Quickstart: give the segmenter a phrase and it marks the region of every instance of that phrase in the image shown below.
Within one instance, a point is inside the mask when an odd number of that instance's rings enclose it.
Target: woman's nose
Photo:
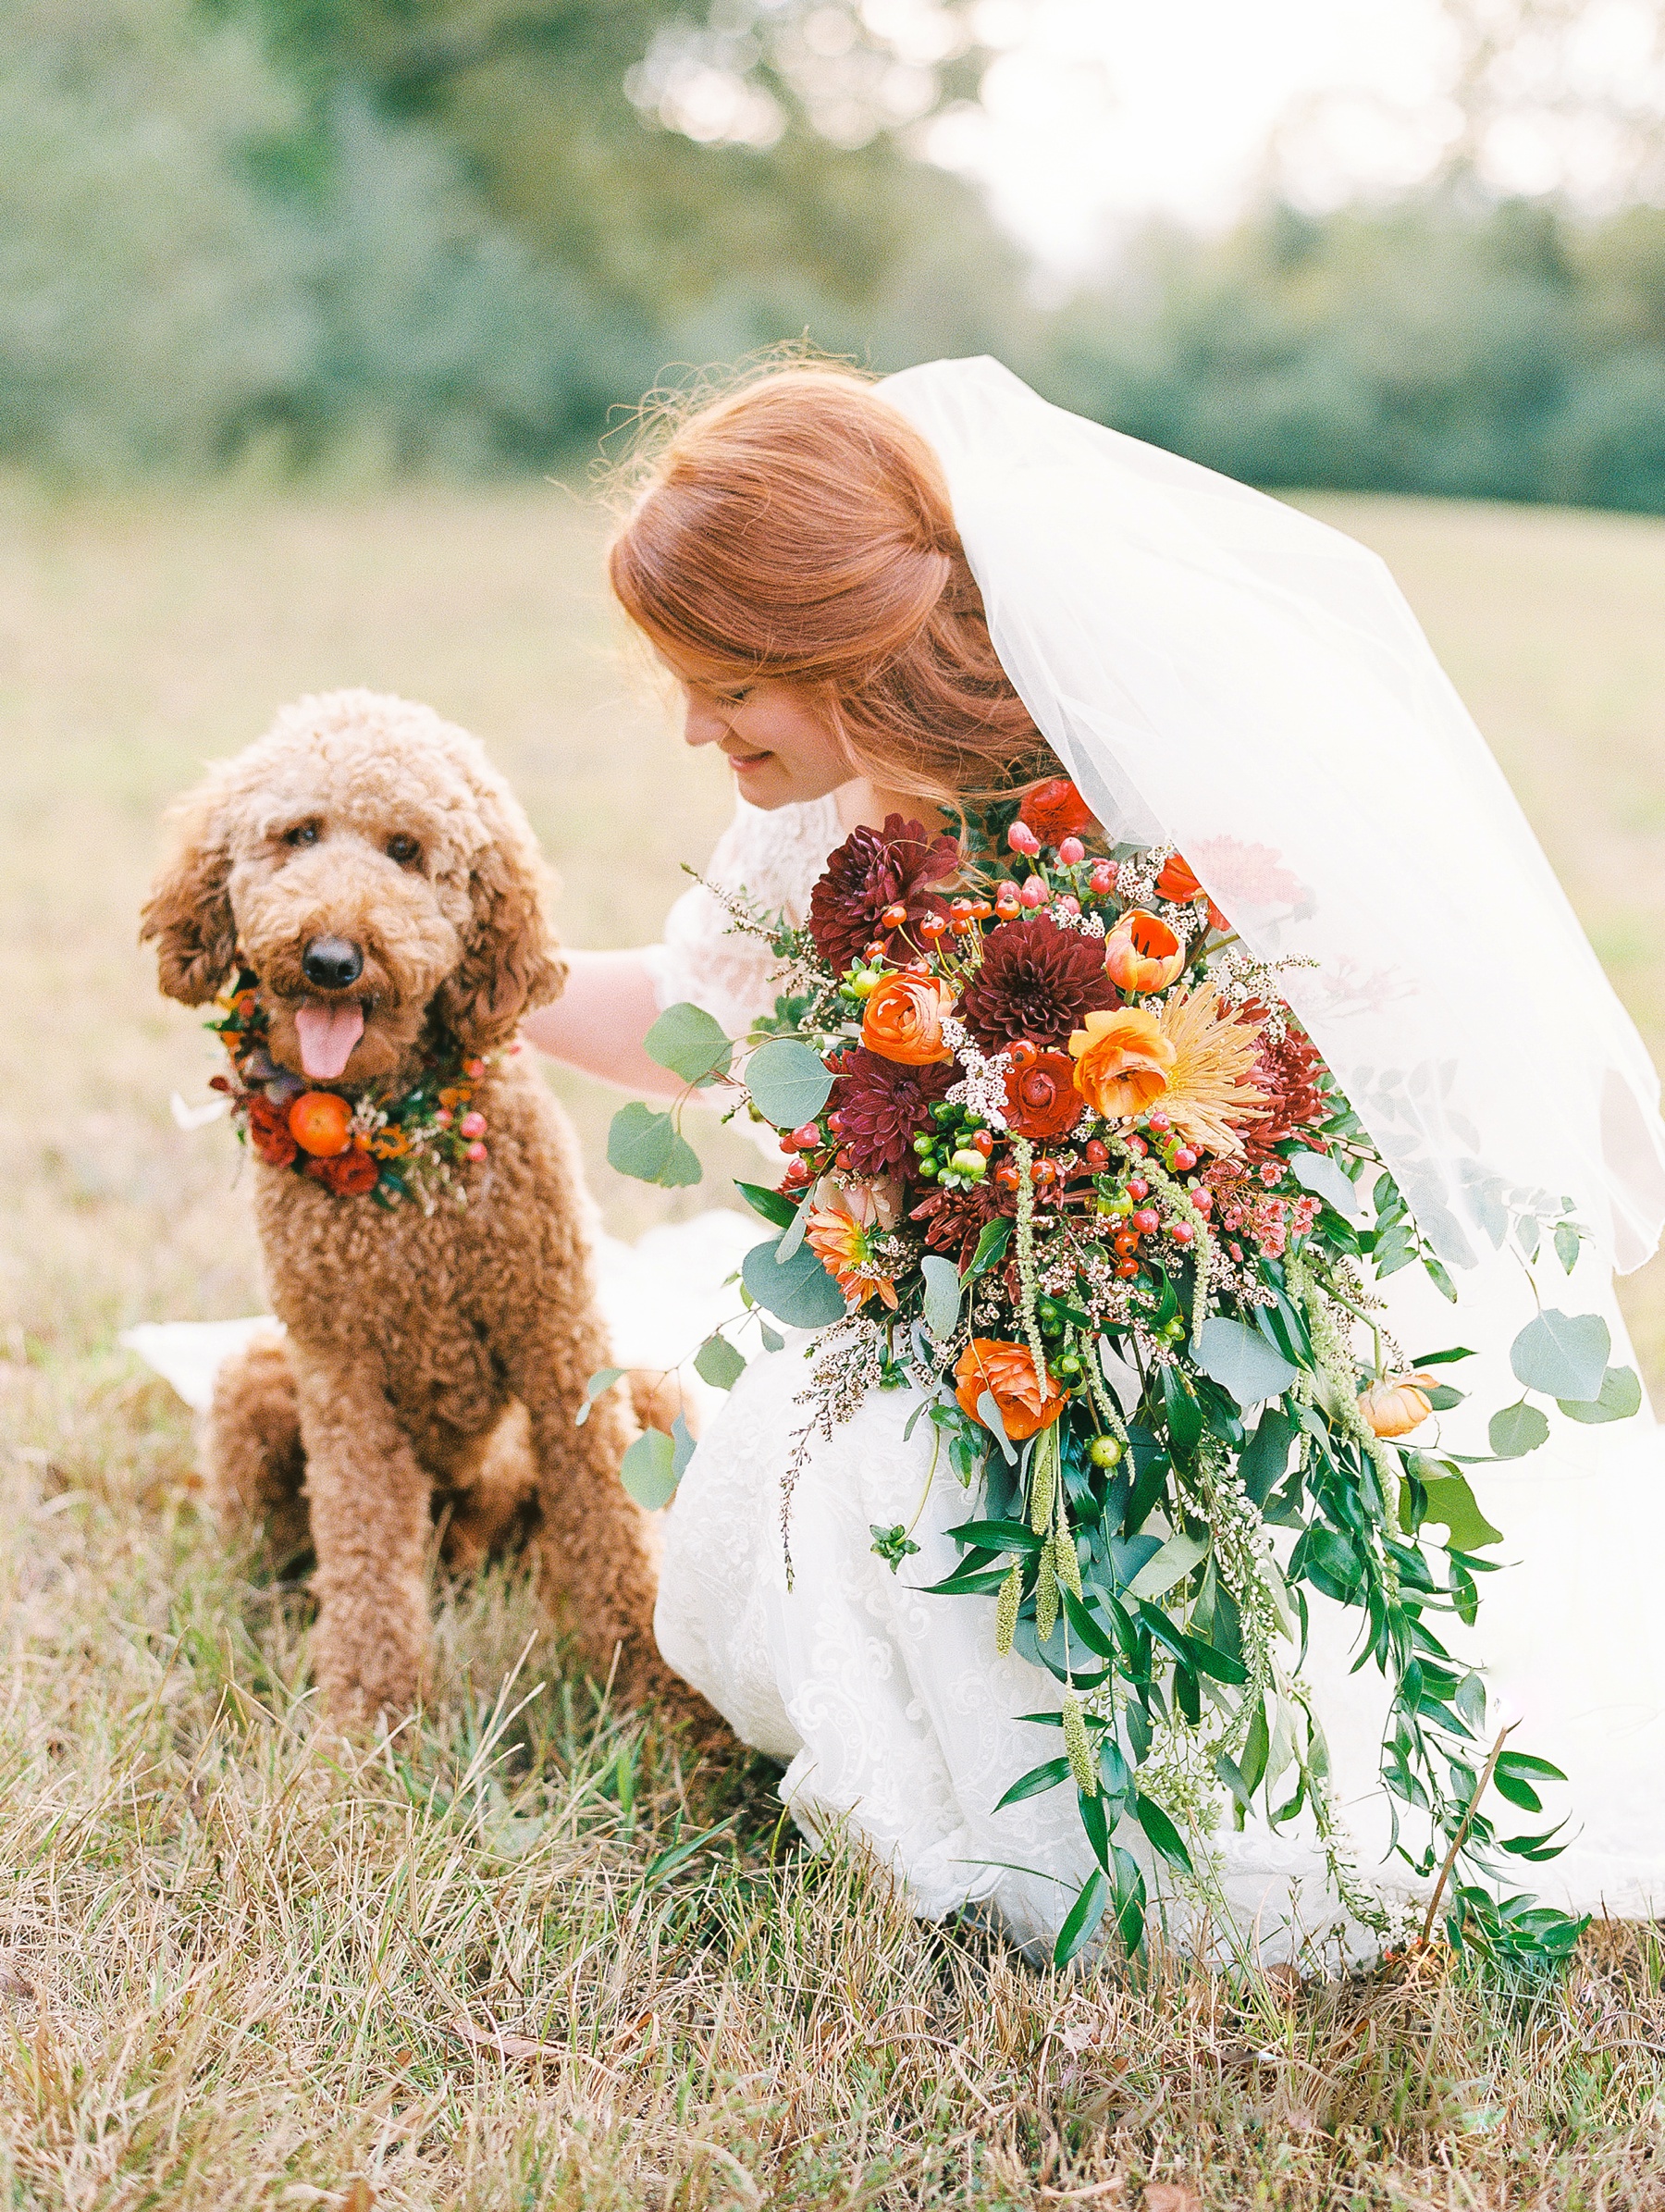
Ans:
[[[690,691],[684,694],[684,742],[693,747],[720,743],[729,734],[729,721],[717,701]]]

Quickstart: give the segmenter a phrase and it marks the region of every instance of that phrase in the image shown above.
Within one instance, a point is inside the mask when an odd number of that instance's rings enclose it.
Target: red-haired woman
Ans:
[[[854,829],[894,815],[951,825],[956,801],[1067,770],[1114,837],[1218,856],[1205,886],[1260,956],[1300,955],[1289,993],[1462,1284],[1476,1404],[1512,1398],[1507,1348],[1532,1308],[1498,1243],[1500,1194],[1572,1192],[1592,1237],[1583,1303],[1600,1302],[1624,1356],[1605,1269],[1640,1264],[1665,1220],[1665,1144],[1653,1075],[1504,784],[1378,562],[1297,511],[1049,407],[986,361],[936,364],[880,384],[831,366],[766,372],[685,417],[656,454],[608,556],[614,593],[684,692],[686,742],[727,756],[740,804],[708,874],[800,920],[829,854]],[[810,1835],[843,1831],[885,1864],[922,1915],[982,1902],[1027,1944],[1053,1935],[1092,1865],[1068,1789],[993,1810],[1013,1779],[1056,1752],[1056,1733],[1022,1716],[1058,1702],[1048,1675],[995,1646],[993,1603],[921,1595],[960,1555],[945,1531],[976,1509],[934,1455],[911,1391],[875,1391],[811,1452],[791,1500],[793,1588],[783,1570],[781,1482],[803,1412],[804,1342],[754,1360],[694,1457],[669,1516],[658,1627],[663,1651],[748,1741],[788,1763],[782,1792]],[[1645,1914],[1665,1904],[1665,1647],[1645,1634],[1665,1514],[1652,1435],[1608,1451],[1603,1429],[1570,1427],[1490,1501],[1522,1567],[1488,1580],[1484,1641],[1496,1688],[1531,1718],[1531,1744],[1567,1769],[1583,1835],[1538,1886],[1571,1908]],[[640,1041],[664,1005],[695,999],[738,1038],[773,1002],[768,951],[700,887],[677,902],[661,947],[574,956],[567,995],[528,1026],[545,1050],[631,1088],[663,1086]],[[1326,1928],[1360,1942],[1311,1826],[1219,1825],[1210,1899],[1271,1955]],[[1350,1666],[1350,1622],[1317,1600],[1306,1671],[1328,1738],[1336,1797],[1372,1859],[1389,1835],[1378,1770],[1382,1699]],[[1395,1279],[1395,1333],[1444,1341],[1444,1309],[1423,1315],[1412,1269]],[[873,1552],[873,1532],[903,1523],[922,1549],[897,1572]],[[1167,1782],[1205,1815],[1213,1777],[1189,1771],[1177,1736]],[[1417,1890],[1403,1864],[1368,1876],[1389,1906]],[[1255,881],[1276,861],[1279,918],[1259,910]]]

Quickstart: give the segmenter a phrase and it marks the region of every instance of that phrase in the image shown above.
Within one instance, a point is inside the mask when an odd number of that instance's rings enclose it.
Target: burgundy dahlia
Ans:
[[[836,1076],[829,1102],[840,1152],[847,1156],[852,1171],[868,1178],[899,1170],[911,1158],[911,1138],[930,1124],[929,1106],[943,1098],[958,1073],[954,1062],[909,1066],[882,1058],[860,1046],[851,1046],[831,1062]]]
[[[891,958],[906,958],[920,950],[916,938],[910,943],[911,926],[927,913],[947,914],[946,902],[924,887],[956,871],[961,858],[956,841],[946,834],[929,841],[923,825],[892,813],[882,833],[859,826],[832,855],[810,896],[808,929],[819,953],[834,971],[842,974],[873,942],[882,940]],[[906,907],[909,922],[901,930],[887,931],[880,926],[882,914],[894,906]]]
[[[1089,1012],[1110,1009],[1120,1004],[1119,995],[1104,971],[1104,942],[1061,926],[1043,915],[1002,924],[984,937],[982,964],[964,993],[962,1017],[986,1048],[996,1049],[1024,1037],[1042,1046],[1063,1046]]]

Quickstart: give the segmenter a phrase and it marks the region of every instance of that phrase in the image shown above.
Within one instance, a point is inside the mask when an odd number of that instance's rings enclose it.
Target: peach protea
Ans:
[[[1173,993],[1155,1015],[1161,1038],[1173,1051],[1160,1104],[1179,1135],[1198,1149],[1227,1157],[1242,1151],[1241,1130],[1264,1115],[1264,1096],[1249,1079],[1260,1051],[1260,1032],[1243,1024],[1235,1011],[1223,1015],[1212,992],[1204,987]]]
[[[897,1302],[893,1280],[874,1255],[870,1230],[840,1205],[817,1205],[810,1215],[805,1240],[846,1298],[864,1303],[876,1293],[894,1311]]]

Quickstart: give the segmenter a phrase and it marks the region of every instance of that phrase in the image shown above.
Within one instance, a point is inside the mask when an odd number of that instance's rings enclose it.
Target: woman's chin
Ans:
[[[774,758],[767,757],[755,763],[731,762],[736,794],[750,805],[763,810],[772,810],[798,800],[801,795],[792,787],[792,779]]]

